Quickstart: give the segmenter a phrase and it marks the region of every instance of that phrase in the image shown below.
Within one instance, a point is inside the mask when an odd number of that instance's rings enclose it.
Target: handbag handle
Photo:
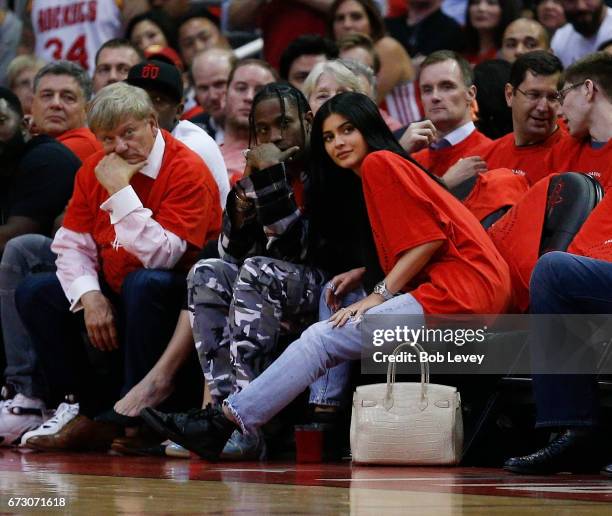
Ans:
[[[385,409],[389,410],[393,405],[393,386],[395,382],[396,366],[396,362],[394,361],[389,364],[387,374],[387,388],[385,397],[383,403]],[[427,404],[427,386],[429,383],[429,364],[426,360],[424,363],[420,361],[421,371],[421,409],[425,408]],[[395,356],[399,355],[400,350],[405,347],[411,347],[415,348],[420,352],[426,352],[419,343],[406,342],[397,346],[394,350],[392,355]]]

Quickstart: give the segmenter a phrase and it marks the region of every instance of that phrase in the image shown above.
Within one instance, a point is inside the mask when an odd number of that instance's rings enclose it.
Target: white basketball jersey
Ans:
[[[121,36],[121,21],[119,9],[115,0],[88,0],[84,1],[64,0],[32,0],[31,18],[36,40],[35,54],[48,62],[64,59],[77,63],[92,74],[95,66],[95,54],[102,44],[109,40]]]

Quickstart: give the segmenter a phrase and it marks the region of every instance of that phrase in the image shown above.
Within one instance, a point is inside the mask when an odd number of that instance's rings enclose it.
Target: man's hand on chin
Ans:
[[[104,157],[98,164],[95,169],[96,176],[99,182],[108,192],[111,196],[129,185],[133,176],[147,164],[146,160],[141,161],[134,164],[129,163],[117,154],[113,152]]]

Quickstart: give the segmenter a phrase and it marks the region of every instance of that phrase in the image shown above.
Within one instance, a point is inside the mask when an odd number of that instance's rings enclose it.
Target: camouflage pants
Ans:
[[[193,267],[188,278],[188,297],[189,309],[193,316],[192,324],[196,346],[206,381],[216,402],[220,402],[230,394],[240,390],[263,372],[279,353],[277,346],[280,334],[298,334],[309,325],[317,321],[318,308],[321,291],[326,278],[323,272],[314,268],[264,257],[253,257],[245,260],[240,267],[219,259],[203,259]]]

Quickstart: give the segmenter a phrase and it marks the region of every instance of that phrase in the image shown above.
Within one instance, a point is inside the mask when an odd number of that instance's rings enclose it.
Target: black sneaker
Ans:
[[[151,408],[145,408],[139,413],[143,420],[156,432],[162,436],[171,440],[207,460],[217,461],[226,443],[237,426],[224,415],[220,407],[214,407],[209,404],[205,409],[194,409],[184,413],[164,413]]]

